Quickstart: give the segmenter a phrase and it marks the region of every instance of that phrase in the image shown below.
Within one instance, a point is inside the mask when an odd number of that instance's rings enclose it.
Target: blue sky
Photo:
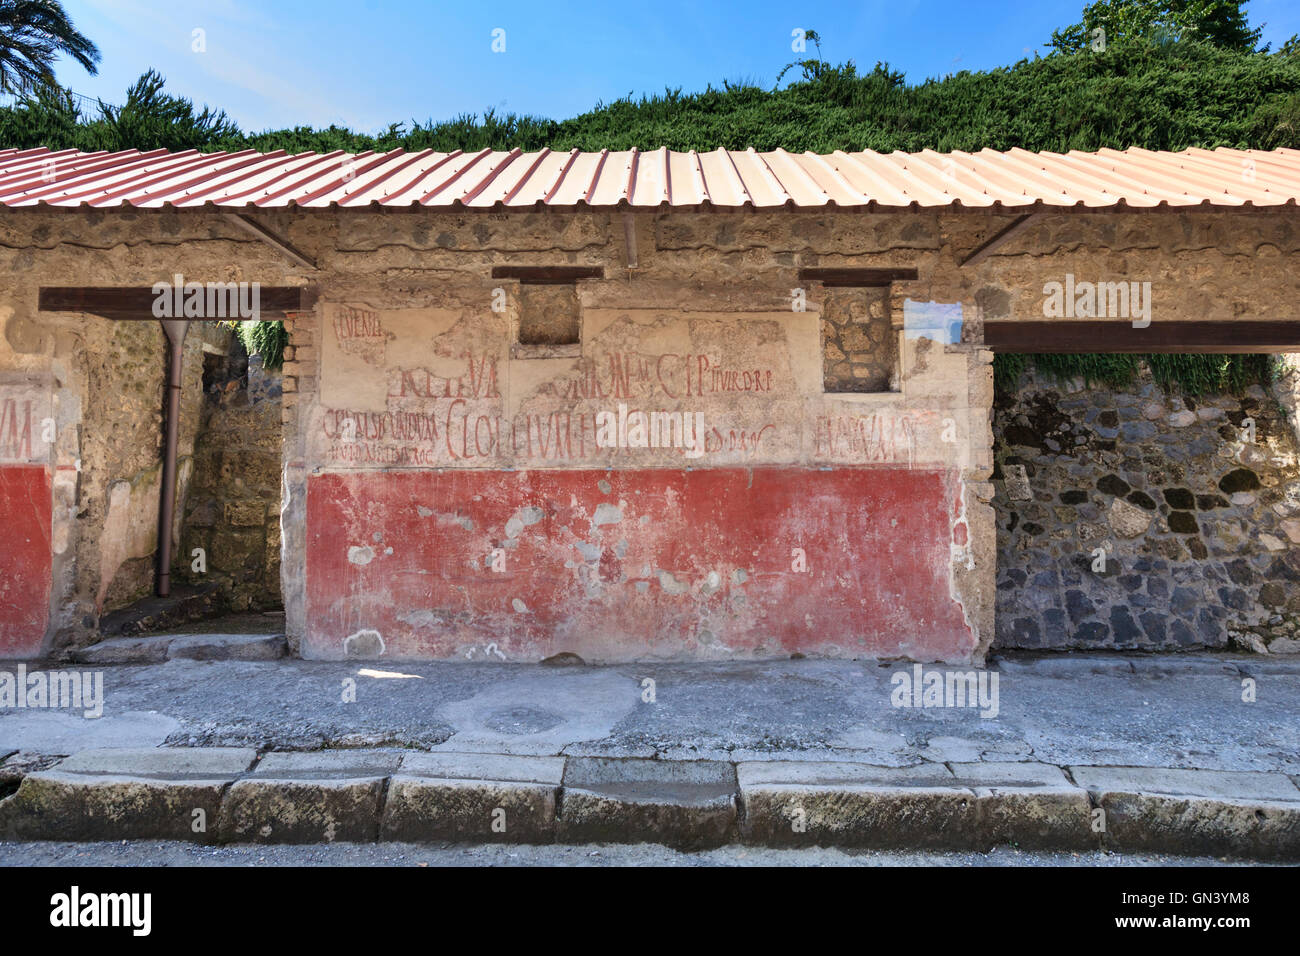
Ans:
[[[1029,3],[893,0],[716,3],[661,0],[655,3],[437,2],[430,0],[63,0],[74,22],[104,53],[99,75],[92,78],[73,62],[60,65],[60,81],[78,92],[120,103],[126,87],[151,66],[166,76],[168,90],[226,110],[244,130],[336,123],[369,133],[398,121],[442,119],[487,108],[563,118],[625,95],[660,92],[669,85],[690,92],[744,78],[770,88],[782,65],[797,57],[791,50],[792,29],[812,27],[823,36],[823,54],[835,63],[849,58],[865,68],[883,59],[915,81],[964,69],[977,70],[1006,65],[1042,49],[1053,29],[1078,21],[1085,0],[1043,0]],[[1264,40],[1276,46],[1300,30],[1300,4],[1293,0],[1255,0],[1248,7],[1251,24],[1267,23]],[[504,29],[505,52],[492,52],[493,32]]]

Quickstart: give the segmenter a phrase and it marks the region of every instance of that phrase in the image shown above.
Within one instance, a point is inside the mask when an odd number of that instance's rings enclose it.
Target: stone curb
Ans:
[[[715,761],[671,761],[585,757],[566,758],[558,821],[560,841],[572,843],[607,842],[644,842],[649,833],[654,841],[685,850],[726,844],[735,832],[738,816],[737,772],[732,764]]]
[[[1106,849],[1283,860],[1300,858],[1300,785],[1285,774],[1121,767],[1060,767],[1037,763],[929,763],[901,768],[854,763],[795,760],[723,762],[365,750],[257,754],[247,747],[85,751],[23,777],[16,792],[0,801],[0,839],[72,841],[162,839],[204,842],[304,843],[402,841],[546,843],[653,842],[690,850],[737,842],[757,845],[982,850],[1005,844],[1044,850]]]
[[[317,752],[267,754],[252,773],[232,783],[222,801],[218,829],[219,842],[309,843],[332,842],[375,842],[386,781],[402,760],[399,754],[358,751],[325,751]]]
[[[388,841],[422,841],[551,843],[555,838],[557,805],[565,758],[484,754],[416,753],[403,756],[399,772],[391,778],[380,824],[380,839]]]
[[[1300,859],[1300,788],[1286,774],[1187,770],[1160,768],[1075,767],[1070,769],[1075,782],[1088,790],[1093,801],[1105,813],[1106,845],[1119,851],[1154,850],[1175,843],[1183,853],[1203,855],[1237,855],[1260,859]]]
[[[211,829],[216,825],[225,791],[254,762],[257,753],[250,748],[198,748],[186,749],[96,750],[72,755],[49,769],[26,774],[14,795],[0,802],[0,836],[10,839],[73,840],[161,839],[208,842]]]

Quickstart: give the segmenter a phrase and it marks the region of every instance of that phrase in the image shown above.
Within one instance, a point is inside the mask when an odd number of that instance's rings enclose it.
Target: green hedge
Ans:
[[[1194,395],[1221,393],[1239,393],[1252,384],[1270,385],[1277,376],[1278,363],[1272,355],[1169,354],[1140,355],[1119,354],[1019,354],[1005,353],[994,356],[995,387],[1004,394],[1015,391],[1025,370],[1032,366],[1042,377],[1059,382],[1079,378],[1090,384],[1122,389],[1136,381],[1144,365],[1151,370],[1154,380],[1164,388]]]
[[[1049,55],[984,72],[964,72],[911,84],[884,63],[862,73],[852,64],[821,64],[810,77],[771,91],[743,81],[686,95],[677,90],[604,104],[564,121],[488,111],[441,121],[392,125],[378,134],[357,133],[337,126],[244,133],[223,113],[165,93],[160,75],[149,71],[129,90],[126,105],[83,113],[74,97],[49,94],[0,109],[0,146],[96,149],[242,149],[306,151],[416,149],[649,149],[784,148],[792,151],[1025,149],[1036,151],[1139,147],[1167,150],[1223,146],[1265,149],[1300,146],[1300,58],[1291,46],[1277,54],[1233,51],[1197,41],[1159,42],[1134,40],[1111,43],[1105,51]]]

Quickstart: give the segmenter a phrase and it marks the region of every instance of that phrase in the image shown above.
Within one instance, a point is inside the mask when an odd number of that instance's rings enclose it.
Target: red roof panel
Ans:
[[[935,153],[836,152],[828,154],[715,150],[701,153],[668,151],[532,152],[511,151],[290,154],[167,152],[162,150],[82,153],[68,150],[0,150],[0,204],[7,206],[269,207],[362,208],[369,206],[456,208],[576,207],[638,208],[711,206],[757,208],[837,206],[848,208],[1037,207],[1280,206],[1300,201],[1300,150],[1190,149],[1179,153],[1136,149],[1039,154],[1024,150]]]

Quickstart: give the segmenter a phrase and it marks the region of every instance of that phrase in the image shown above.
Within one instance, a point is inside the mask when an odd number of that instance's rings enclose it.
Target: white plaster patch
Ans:
[[[528,506],[517,511],[507,522],[504,529],[508,538],[517,538],[524,528],[534,525],[541,521],[545,514],[541,508],[534,506]]]
[[[379,631],[372,629],[362,629],[344,639],[343,646],[346,657],[375,657],[382,656],[386,651],[386,646]]]
[[[367,565],[374,559],[375,555],[373,548],[366,546],[351,546],[348,550],[348,561],[353,564],[362,566]]]
[[[672,573],[664,570],[658,570],[656,573],[661,587],[666,593],[675,594],[681,594],[686,593],[689,589],[689,585],[678,581]]]

